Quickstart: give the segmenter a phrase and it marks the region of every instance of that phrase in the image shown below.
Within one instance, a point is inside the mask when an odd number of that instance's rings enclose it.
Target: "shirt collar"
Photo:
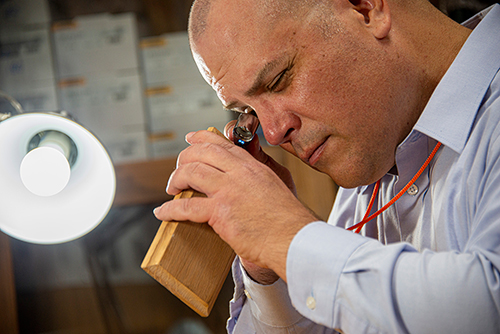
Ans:
[[[446,146],[459,153],[463,150],[467,141],[478,110],[492,80],[500,67],[500,11],[500,5],[493,5],[465,22],[464,25],[474,29],[450,67],[437,86],[416,125],[414,129],[431,137],[441,142]]]

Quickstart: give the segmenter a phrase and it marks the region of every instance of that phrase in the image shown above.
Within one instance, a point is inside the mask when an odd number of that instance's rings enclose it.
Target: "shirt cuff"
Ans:
[[[248,276],[244,268],[240,268],[242,273],[246,296],[252,313],[255,319],[269,326],[276,327],[287,327],[296,323],[303,318],[295,309],[292,305],[288,292],[287,284],[281,279],[270,285],[263,285],[256,282]]]
[[[314,222],[307,225],[299,231],[290,244],[287,256],[287,277],[289,293],[294,306],[304,316],[319,324],[332,328],[335,324],[333,320],[335,299],[340,278],[346,263],[351,254],[361,245],[368,241],[368,239],[349,231],[321,222]]]

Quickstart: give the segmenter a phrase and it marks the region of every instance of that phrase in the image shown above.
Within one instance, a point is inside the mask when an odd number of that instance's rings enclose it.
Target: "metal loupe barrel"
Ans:
[[[255,114],[248,113],[243,113],[239,115],[238,120],[233,130],[233,135],[234,143],[239,146],[243,147],[247,145],[253,138],[256,132],[259,125],[259,121]]]

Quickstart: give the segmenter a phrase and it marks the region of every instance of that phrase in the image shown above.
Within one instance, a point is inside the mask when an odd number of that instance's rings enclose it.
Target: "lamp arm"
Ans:
[[[24,113],[24,111],[20,103],[15,99],[11,96],[4,92],[0,90],[0,97],[6,99],[12,106],[16,111],[19,114]],[[6,119],[12,115],[9,113],[4,113],[0,112],[0,121],[2,121]]]

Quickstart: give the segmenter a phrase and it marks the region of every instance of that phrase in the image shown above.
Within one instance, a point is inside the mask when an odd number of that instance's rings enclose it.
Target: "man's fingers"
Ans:
[[[153,212],[157,219],[164,221],[190,221],[198,223],[207,223],[212,215],[213,205],[211,198],[197,197],[193,197],[191,198],[183,198],[166,202],[162,205],[154,210]]]
[[[224,130],[224,136],[232,142],[234,141],[233,132],[234,126],[236,125],[237,121],[238,120],[232,120],[225,125]]]
[[[211,143],[219,145],[223,147],[228,148],[232,146],[232,142],[213,132],[206,130],[199,130],[201,131],[192,132],[187,134],[185,139],[190,145],[204,143]]]
[[[222,171],[227,171],[237,167],[238,165],[237,159],[235,159],[235,155],[241,157],[241,153],[235,153],[232,149],[227,149],[216,144],[210,143],[200,143],[188,147],[179,154],[177,158],[177,164],[176,168],[193,163],[202,163]],[[229,143],[234,149],[234,145]]]
[[[221,188],[224,182],[224,172],[214,167],[204,163],[196,162],[179,165],[177,169],[172,173],[169,179],[166,190],[168,194],[175,195],[186,189],[192,189],[209,195]]]
[[[192,133],[188,140],[191,145],[180,153],[177,160],[177,167],[184,164],[188,164],[192,162],[201,162],[215,167],[221,169],[223,165],[225,169],[230,169],[236,167],[236,163],[234,156],[242,157],[242,152],[237,152],[239,151],[236,146],[228,141],[228,140],[208,131],[197,131],[199,132]]]

